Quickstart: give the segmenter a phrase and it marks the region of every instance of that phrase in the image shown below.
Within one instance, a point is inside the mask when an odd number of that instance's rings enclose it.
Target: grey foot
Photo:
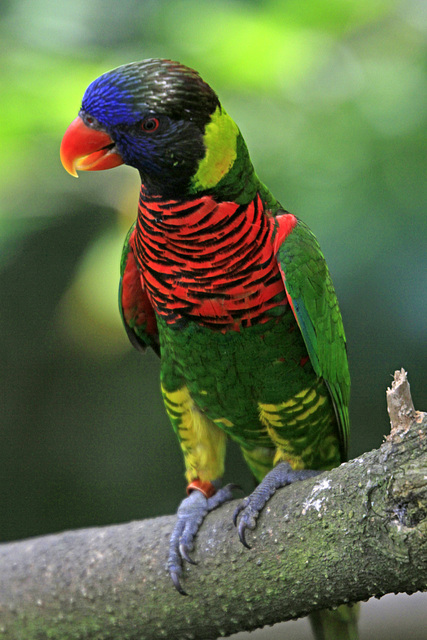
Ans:
[[[239,516],[238,532],[240,540],[245,547],[250,548],[245,538],[245,533],[247,529],[254,530],[258,517],[260,513],[268,501],[278,488],[315,476],[321,473],[320,471],[304,469],[294,471],[288,463],[282,462],[272,469],[264,478],[254,491],[239,504],[233,515],[233,522],[236,527]]]
[[[182,501],[177,512],[177,520],[172,533],[169,546],[168,567],[169,573],[176,589],[183,595],[187,595],[180,582],[182,571],[183,559],[192,564],[196,564],[189,554],[192,550],[195,537],[206,515],[211,511],[228,501],[232,499],[232,491],[235,487],[235,485],[230,484],[218,490],[211,498],[206,498],[200,491],[196,490],[192,491],[189,496]]]

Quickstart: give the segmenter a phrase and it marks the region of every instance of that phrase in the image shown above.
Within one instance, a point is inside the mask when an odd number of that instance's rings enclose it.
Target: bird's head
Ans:
[[[215,92],[191,69],[173,61],[162,59],[150,59],[125,65],[104,74],[91,83],[85,92],[78,117],[68,127],[61,145],[61,159],[66,171],[77,177],[77,170],[99,170],[111,168],[124,163],[139,170],[143,184],[148,191],[163,195],[180,196],[214,189],[221,181],[225,182],[238,157],[248,153],[237,126],[223,109]]]

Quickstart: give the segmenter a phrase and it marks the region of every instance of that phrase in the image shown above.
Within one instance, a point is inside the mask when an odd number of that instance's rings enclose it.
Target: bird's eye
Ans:
[[[80,110],[79,115],[87,127],[96,128],[100,125],[95,117],[91,115],[86,113],[83,109]]]
[[[149,117],[149,118],[144,119],[141,124],[141,129],[146,132],[154,132],[159,126],[159,121],[157,118],[153,117]]]

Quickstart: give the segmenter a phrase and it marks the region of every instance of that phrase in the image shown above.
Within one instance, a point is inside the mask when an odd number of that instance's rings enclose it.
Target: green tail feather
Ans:
[[[334,610],[325,610],[317,611],[309,615],[311,625],[315,640],[359,640],[358,625],[359,612],[360,608],[359,603],[351,606],[347,605],[343,605]]]

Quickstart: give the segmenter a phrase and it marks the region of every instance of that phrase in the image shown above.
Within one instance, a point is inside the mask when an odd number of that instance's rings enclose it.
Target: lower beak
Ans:
[[[66,171],[75,177],[78,177],[77,170],[93,171],[109,169],[123,164],[123,159],[116,149],[113,141],[109,135],[105,132],[90,128],[86,126],[81,118],[77,117],[69,126],[66,131],[62,140],[60,151],[61,161]]]

